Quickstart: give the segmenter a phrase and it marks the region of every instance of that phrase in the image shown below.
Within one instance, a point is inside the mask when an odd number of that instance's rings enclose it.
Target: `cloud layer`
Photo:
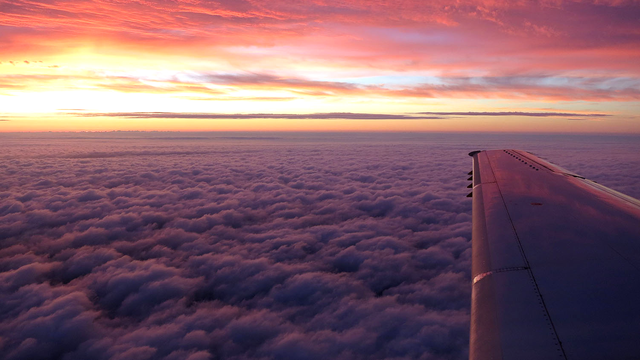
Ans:
[[[409,148],[399,149],[389,146],[340,147],[274,146],[238,145],[228,148],[192,140],[145,143],[146,155],[130,141],[113,149],[107,142],[90,152],[75,140],[71,149],[48,144],[60,158],[16,159],[7,162],[2,190],[0,233],[3,239],[0,288],[5,300],[2,307],[2,357],[9,359],[65,358],[123,359],[286,358],[462,358],[467,344],[470,201],[461,200],[468,159],[461,157],[458,167],[428,180],[420,175],[443,161],[416,162]],[[187,149],[207,154],[184,154]]]
[[[465,155],[470,149],[519,144],[577,172],[638,197],[637,157],[627,157],[629,168],[611,166],[612,155],[636,154],[638,143],[609,137],[596,148],[592,138],[481,137],[468,135],[289,135],[133,133],[129,134],[75,134],[3,136],[0,193],[0,295],[0,358],[15,359],[466,359],[468,337],[471,216],[470,200],[465,197],[470,159]]]

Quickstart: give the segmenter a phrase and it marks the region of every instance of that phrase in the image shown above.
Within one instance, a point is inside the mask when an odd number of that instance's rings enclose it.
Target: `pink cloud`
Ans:
[[[247,99],[279,101],[305,97],[437,98],[506,99],[541,101],[638,101],[640,70],[640,26],[637,21],[640,5],[634,1],[543,1],[461,0],[452,5],[450,1],[308,1],[301,3],[285,1],[133,1],[124,3],[105,1],[34,1],[12,0],[1,4],[0,23],[5,29],[0,39],[6,61],[22,60],[38,54],[58,60],[75,59],[75,51],[87,51],[98,56],[102,54],[146,60],[151,65],[170,58],[201,77],[193,81],[176,78],[162,79],[162,83],[136,75],[90,72],[70,74],[63,66],[54,74],[33,74],[16,66],[12,74],[0,77],[0,91],[22,91],[70,88],[87,83],[96,88],[130,93],[187,94],[189,99],[224,100],[240,99],[232,93],[237,90],[280,91],[289,94],[257,95]],[[363,83],[353,79],[366,76],[411,77],[399,82],[384,79]],[[211,63],[216,64],[217,71],[208,70]]]

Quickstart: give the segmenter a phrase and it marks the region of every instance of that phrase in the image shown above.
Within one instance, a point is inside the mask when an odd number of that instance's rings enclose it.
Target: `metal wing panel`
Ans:
[[[474,161],[473,218],[473,254],[472,325],[470,347],[470,358],[475,359],[539,359],[542,354],[547,359],[554,359],[562,355],[559,344],[541,300],[503,200],[486,153],[479,153],[480,161]],[[537,349],[535,353],[527,350],[533,348]]]
[[[479,225],[477,231],[474,232],[474,246],[473,251],[478,253],[474,255],[473,270],[474,276],[483,273],[502,269],[527,267],[521,248],[507,211],[496,183],[479,184],[474,188],[473,211]]]
[[[473,277],[481,279],[474,284],[474,298],[472,302],[472,359],[496,358],[494,353],[481,352],[473,343],[474,330],[483,326],[473,323],[482,320],[474,314],[480,309],[495,311],[496,325],[499,329],[499,345],[503,359],[520,359],[522,354],[512,357],[506,348],[524,349],[524,353],[539,354],[541,359],[552,358],[548,351],[554,345],[532,346],[529,337],[538,337],[541,330],[531,318],[531,311],[513,307],[512,302],[527,302],[533,297],[511,283],[493,283],[494,295],[490,296],[479,290],[485,280],[496,281],[498,275],[491,264],[507,264],[512,256],[514,263],[523,261],[527,270],[536,286],[535,296],[540,296],[539,302],[543,305],[542,317],[548,316],[548,321],[556,339],[562,341],[560,348],[566,358],[583,359],[640,359],[640,214],[640,208],[610,192],[601,190],[588,181],[524,152],[510,150],[480,152],[474,156],[474,168],[490,167],[495,180],[493,184],[480,183],[474,187]],[[505,259],[490,250],[501,248],[510,230],[521,252],[520,259],[511,251],[498,251]],[[521,332],[513,331],[519,327],[523,328]]]

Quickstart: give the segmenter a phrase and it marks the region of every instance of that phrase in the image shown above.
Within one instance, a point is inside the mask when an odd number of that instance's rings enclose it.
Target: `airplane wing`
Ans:
[[[640,202],[545,161],[527,152],[516,150],[494,150],[469,153],[473,158],[472,306],[471,317],[470,360],[499,359],[503,360],[551,359],[609,360],[626,359],[640,359]]]

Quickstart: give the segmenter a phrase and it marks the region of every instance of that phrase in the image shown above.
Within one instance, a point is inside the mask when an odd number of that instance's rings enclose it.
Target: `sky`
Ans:
[[[467,360],[468,354],[471,278],[471,199],[466,197],[471,149],[518,147],[629,196],[640,197],[640,143],[637,136],[577,135],[414,134],[202,133],[106,133],[0,134],[0,314],[0,358],[8,360],[205,360],[256,360],[289,359],[312,360]]]
[[[468,0],[448,1],[396,0],[286,1],[228,0],[214,1],[186,0],[143,1],[87,0],[1,0],[0,5],[0,131],[109,131],[113,130],[238,131],[488,131],[640,133],[640,3],[636,0],[514,0]]]

